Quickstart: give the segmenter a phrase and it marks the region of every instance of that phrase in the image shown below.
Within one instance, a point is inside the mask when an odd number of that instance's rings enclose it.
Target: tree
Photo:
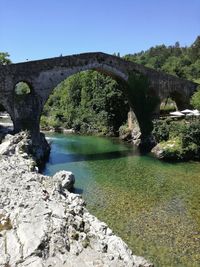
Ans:
[[[44,109],[42,120],[42,123],[45,127],[48,123],[53,127],[57,126],[69,128],[72,128],[83,133],[97,133],[102,134],[117,135],[120,126],[126,122],[129,109],[128,103],[118,83],[109,77],[101,74],[95,71],[86,71],[72,76],[61,83],[57,86],[47,102]]]
[[[178,41],[172,46],[159,45],[151,48],[146,51],[142,51],[138,53],[125,55],[124,59],[147,66],[153,68],[157,70],[161,70],[167,73],[174,75],[178,77],[183,78],[197,82],[199,82],[200,78],[200,36],[198,36],[193,44],[189,47],[181,47]]]
[[[191,46],[189,50],[189,53],[192,61],[194,62],[198,59],[200,58],[200,36],[198,36],[195,41]]]
[[[0,65],[6,65],[11,63],[11,60],[9,58],[10,55],[6,52],[0,52]]]
[[[191,105],[195,108],[199,110],[200,110],[200,87],[199,85],[197,90],[193,95],[191,99]]]

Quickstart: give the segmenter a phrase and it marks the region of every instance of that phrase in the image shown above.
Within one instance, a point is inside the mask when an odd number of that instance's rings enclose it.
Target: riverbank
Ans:
[[[1,192],[0,199],[0,267],[11,266],[25,267],[26,266],[38,267],[47,266],[118,266],[142,266],[147,267],[154,266],[143,259],[145,258],[135,256],[121,238],[117,237],[108,226],[89,213],[85,206],[83,199],[79,195],[71,193],[67,190],[65,180],[59,175],[51,177],[39,174],[35,161],[29,154],[31,143],[26,133],[20,133],[14,136],[7,136],[5,141],[0,146],[0,152],[1,156],[0,167],[0,188]]]
[[[162,120],[155,120],[154,125],[153,134],[157,144],[152,150],[152,153],[159,159],[170,161],[184,161],[195,160],[200,161],[200,123],[199,118],[186,119],[182,119],[178,121],[174,121],[169,118]]]

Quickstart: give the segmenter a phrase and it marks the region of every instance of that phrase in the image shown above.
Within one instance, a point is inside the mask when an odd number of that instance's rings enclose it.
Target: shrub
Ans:
[[[46,117],[42,115],[40,120],[40,124],[42,128],[46,128],[48,125],[47,118]]]
[[[154,135],[156,142],[158,142],[167,141],[169,138],[169,136],[170,122],[167,118],[166,120],[156,120],[153,122],[154,126],[152,134]]]
[[[190,102],[193,107],[200,110],[200,87],[199,85],[197,90],[193,95]]]
[[[184,120],[182,121],[173,122],[165,121],[158,121],[154,124],[155,126],[153,132],[157,142],[160,142],[161,147],[163,150],[163,155],[165,159],[178,159],[176,160],[185,159],[200,159],[200,125],[199,120],[194,121],[189,123]]]
[[[161,147],[163,150],[163,155],[165,159],[171,159],[169,160],[175,159],[180,160],[184,158],[182,147],[181,137],[177,137],[176,138],[170,139],[161,143]]]
[[[127,124],[123,124],[125,125],[120,126],[119,131],[119,136],[122,136],[127,134],[130,133],[131,130],[129,128]]]

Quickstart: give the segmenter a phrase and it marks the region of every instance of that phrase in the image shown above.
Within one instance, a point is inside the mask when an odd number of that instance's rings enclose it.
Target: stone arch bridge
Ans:
[[[176,101],[177,106],[181,109],[189,106],[189,100],[191,96],[197,88],[197,84],[189,81],[180,79],[171,75],[166,74],[123,59],[118,57],[103,53],[98,52],[96,53],[87,53],[69,56],[58,57],[21,63],[0,66],[0,102],[5,108],[10,115],[14,125],[15,132],[26,129],[30,131],[34,142],[39,144],[40,140],[39,127],[40,117],[45,103],[55,87],[59,83],[70,76],[78,72],[91,69],[104,73],[112,77],[120,83],[122,90],[125,90],[130,106],[134,111],[141,129],[142,137],[142,143],[149,138],[152,128],[152,118],[158,114],[161,101],[170,96]],[[26,82],[30,87],[30,93],[26,95],[16,95],[15,90],[15,85],[21,81]]]

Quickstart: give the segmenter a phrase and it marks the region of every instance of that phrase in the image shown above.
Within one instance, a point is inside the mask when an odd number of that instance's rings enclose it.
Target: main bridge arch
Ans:
[[[196,89],[196,84],[143,66],[123,59],[118,57],[102,53],[87,53],[83,54],[53,58],[8,65],[4,66],[0,66],[0,101],[9,113],[13,121],[15,132],[25,129],[30,130],[34,142],[36,143],[40,141],[39,128],[40,118],[44,105],[52,91],[61,81],[78,72],[88,70],[96,70],[110,76],[122,84],[125,91],[131,107],[135,113],[141,129],[142,135],[142,142],[145,143],[149,138],[152,128],[152,118],[160,105],[160,102],[169,95],[173,95],[178,96],[179,103],[181,108],[188,105],[190,97]],[[17,98],[14,89],[16,84],[21,81],[25,82],[30,86],[31,90],[29,94],[24,97]]]

